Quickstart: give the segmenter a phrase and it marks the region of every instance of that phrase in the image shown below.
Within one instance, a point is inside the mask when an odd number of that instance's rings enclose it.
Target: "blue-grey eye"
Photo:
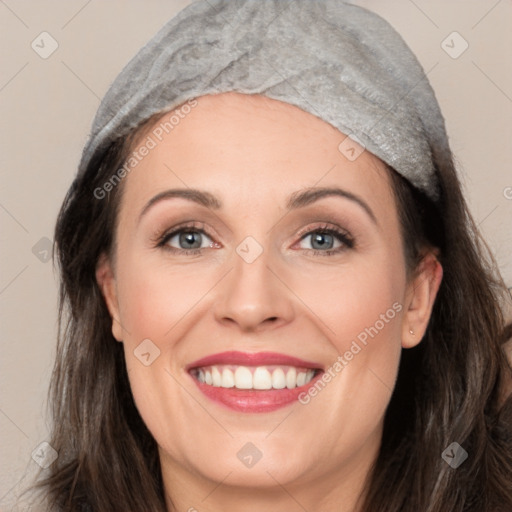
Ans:
[[[323,250],[321,249],[329,250],[338,248],[342,245],[340,241],[333,235],[328,233],[316,232],[311,232],[304,237],[301,241],[301,243],[307,240],[311,240],[310,247],[301,247],[306,249]]]
[[[177,248],[182,249],[195,249],[199,248],[208,247],[211,245],[212,241],[208,236],[203,233],[199,231],[189,231],[181,230],[169,238],[166,244],[174,248],[173,242],[179,244]]]

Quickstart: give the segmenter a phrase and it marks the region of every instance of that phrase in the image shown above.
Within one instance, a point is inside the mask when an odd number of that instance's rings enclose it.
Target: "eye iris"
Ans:
[[[179,240],[180,246],[183,244],[193,244],[185,247],[183,247],[187,249],[194,248],[200,248],[201,244],[200,234],[196,232],[185,232],[180,234]],[[196,240],[193,239],[196,238]]]
[[[312,247],[316,249],[319,248],[324,248],[328,245],[330,247],[326,247],[328,248],[332,248],[333,242],[333,236],[329,234],[323,233],[318,233],[314,235],[313,236]],[[315,244],[319,244],[319,246],[315,248]]]

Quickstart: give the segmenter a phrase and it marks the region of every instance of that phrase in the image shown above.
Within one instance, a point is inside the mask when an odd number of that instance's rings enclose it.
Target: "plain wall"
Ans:
[[[0,223],[2,236],[0,278],[1,328],[0,389],[0,506],[2,510],[11,510],[17,496],[36,467],[31,454],[48,436],[45,414],[47,388],[53,362],[56,333],[57,278],[47,257],[58,209],[73,178],[92,120],[101,98],[116,75],[141,46],[177,11],[188,4],[189,0],[115,1],[6,1],[0,3],[1,71],[0,79],[1,153]],[[472,213],[496,257],[507,285],[512,287],[512,69],[510,56],[512,47],[512,4],[507,1],[485,0],[385,0],[362,0],[357,3],[381,14],[401,33],[427,71],[446,119],[448,131]],[[457,58],[447,55],[441,44],[455,30],[470,46]],[[44,30],[59,44],[57,50],[45,60],[31,46],[33,40],[37,44]],[[461,49],[462,39],[453,35],[447,40],[453,52]],[[51,40],[46,40],[44,46],[48,51]]]

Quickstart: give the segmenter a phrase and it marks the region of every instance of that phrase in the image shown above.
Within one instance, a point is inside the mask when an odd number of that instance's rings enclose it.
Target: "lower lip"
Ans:
[[[321,378],[322,372],[319,372],[310,382],[302,386],[291,389],[253,390],[242,390],[235,388],[225,388],[213,386],[203,383],[191,376],[198,387],[203,394],[213,401],[220,403],[232,410],[239,412],[254,413],[271,412],[289,405],[297,401],[299,397],[302,393],[307,393],[308,389],[313,386],[318,379]]]

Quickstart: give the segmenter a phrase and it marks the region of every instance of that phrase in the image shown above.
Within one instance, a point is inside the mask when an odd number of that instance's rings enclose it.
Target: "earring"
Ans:
[[[411,329],[409,329],[409,333],[412,335],[415,335],[414,331]]]

